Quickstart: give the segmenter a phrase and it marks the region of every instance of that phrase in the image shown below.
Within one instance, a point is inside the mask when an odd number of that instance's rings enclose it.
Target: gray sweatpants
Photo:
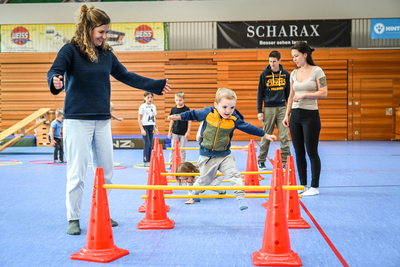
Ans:
[[[186,140],[185,135],[180,135],[172,134],[171,143],[171,147],[174,148],[175,142],[177,140],[179,140],[179,147],[186,147],[187,143],[187,138]],[[185,162],[186,156],[186,150],[180,150],[181,158],[181,162]],[[171,150],[169,156],[169,162],[173,163],[172,162],[174,150]]]
[[[198,186],[211,185],[215,178],[218,171],[224,174],[224,176],[230,180],[232,186],[241,186],[243,185],[241,176],[239,170],[237,169],[234,156],[230,154],[230,155],[223,157],[210,157],[200,156],[198,161],[198,165],[200,170],[200,176],[193,185]],[[234,192],[236,199],[242,199],[246,196],[243,190],[235,190]]]
[[[280,142],[281,155],[283,164],[286,165],[287,157],[291,155],[290,150],[289,129],[284,126],[282,122],[285,117],[286,111],[286,106],[281,107],[268,107],[264,108],[264,113],[263,130],[268,134],[272,134],[274,130],[275,124],[278,129],[278,134]],[[257,160],[259,164],[260,163],[265,162],[268,155],[269,148],[270,144],[269,140],[263,137],[260,144],[260,152]]]

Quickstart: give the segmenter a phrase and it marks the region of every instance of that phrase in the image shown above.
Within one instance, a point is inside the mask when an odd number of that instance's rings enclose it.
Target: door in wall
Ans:
[[[393,79],[361,79],[360,110],[360,140],[390,140],[393,136],[394,128],[393,122],[395,113],[392,109],[393,105]]]

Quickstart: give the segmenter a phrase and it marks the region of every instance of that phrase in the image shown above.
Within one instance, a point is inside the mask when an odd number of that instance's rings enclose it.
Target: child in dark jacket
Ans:
[[[237,97],[234,91],[228,88],[221,88],[217,90],[214,106],[197,111],[195,110],[184,112],[179,115],[172,115],[168,117],[169,120],[198,121],[204,121],[201,131],[200,144],[200,156],[198,161],[198,165],[200,170],[200,177],[195,181],[194,186],[209,185],[215,177],[218,171],[224,174],[230,181],[232,186],[242,186],[242,179],[239,171],[236,166],[235,159],[230,150],[231,142],[234,130],[238,129],[246,133],[269,139],[271,141],[276,140],[276,136],[267,134],[259,128],[251,124],[245,122],[242,114],[235,109]],[[238,203],[240,211],[248,208],[243,190],[235,190],[234,193]],[[198,195],[201,191],[194,191],[194,195]],[[201,199],[194,199],[198,203]]]

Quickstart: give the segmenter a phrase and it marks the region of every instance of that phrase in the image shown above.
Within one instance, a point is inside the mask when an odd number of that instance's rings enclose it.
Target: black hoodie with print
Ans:
[[[258,113],[263,113],[263,102],[265,107],[275,107],[284,106],[288,99],[290,92],[290,75],[287,70],[283,69],[282,65],[279,65],[279,71],[275,72],[272,71],[269,64],[261,74],[259,80],[258,92],[257,97],[257,107]]]

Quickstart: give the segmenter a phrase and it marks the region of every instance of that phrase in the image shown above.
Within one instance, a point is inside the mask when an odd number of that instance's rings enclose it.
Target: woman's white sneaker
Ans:
[[[311,188],[302,194],[302,196],[309,196],[318,195],[319,193],[319,192],[318,188],[315,188],[311,187]]]
[[[298,190],[298,194],[301,194],[307,191],[308,189],[307,185],[306,187],[305,185],[303,190]]]

